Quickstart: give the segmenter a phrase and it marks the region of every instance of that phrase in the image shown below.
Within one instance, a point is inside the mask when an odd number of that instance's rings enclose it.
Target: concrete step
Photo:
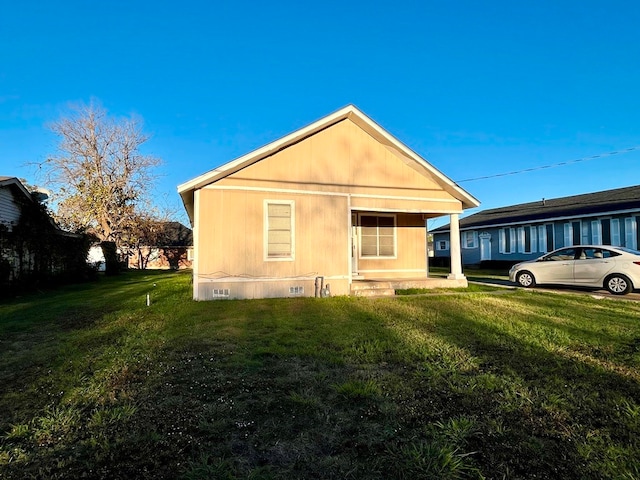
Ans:
[[[395,288],[388,282],[358,282],[351,285],[351,295],[356,296],[368,297],[377,296],[395,296]]]

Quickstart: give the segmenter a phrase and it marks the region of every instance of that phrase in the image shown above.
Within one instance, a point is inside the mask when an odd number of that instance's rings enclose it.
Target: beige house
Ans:
[[[194,237],[193,296],[198,300],[221,298],[251,298],[355,294],[364,286],[383,292],[404,286],[466,286],[467,282],[462,273],[459,236],[455,234],[460,213],[465,209],[478,206],[480,202],[353,106],[348,106],[278,140],[181,185],[178,189],[192,224]],[[428,274],[426,236],[426,219],[450,215],[452,266],[448,279],[429,279]]]

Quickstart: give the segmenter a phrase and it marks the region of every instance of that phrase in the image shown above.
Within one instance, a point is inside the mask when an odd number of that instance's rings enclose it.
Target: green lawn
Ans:
[[[346,298],[192,302],[189,274],[139,272],[0,303],[0,478],[208,479],[383,478],[485,478],[640,479],[640,303],[514,290],[459,292],[378,299]]]

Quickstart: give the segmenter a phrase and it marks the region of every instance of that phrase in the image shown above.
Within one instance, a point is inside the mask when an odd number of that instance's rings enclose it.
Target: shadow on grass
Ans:
[[[475,478],[482,474],[496,478],[602,478],[633,471],[632,462],[638,462],[637,428],[619,407],[626,401],[631,413],[639,394],[637,381],[615,368],[626,367],[615,349],[606,363],[595,364],[574,353],[576,335],[588,345],[600,346],[624,340],[628,332],[611,329],[599,338],[598,329],[561,318],[564,312],[575,310],[575,304],[551,305],[548,297],[509,295],[507,300],[483,297],[435,297],[373,300],[350,298],[199,302],[189,301],[188,282],[184,277],[136,275],[97,293],[114,304],[114,310],[93,320],[92,326],[72,328],[45,342],[51,350],[41,359],[56,365],[51,374],[40,370],[34,384],[45,385],[48,377],[55,379],[50,392],[67,390],[63,397],[51,397],[28,407],[18,405],[1,429],[12,433],[2,441],[3,451],[15,456],[13,464],[0,462],[0,476],[56,478],[90,476],[94,478]],[[2,395],[3,407],[29,396],[10,386]],[[616,323],[624,323],[624,311],[597,306]],[[56,421],[56,436],[46,437],[42,432],[44,425]],[[149,309],[138,305],[150,289],[153,301]],[[28,350],[37,349],[36,336],[24,339]],[[619,454],[618,470],[606,463]],[[79,305],[69,300],[70,310]]]
[[[626,419],[620,410],[625,403],[635,405],[635,399],[640,398],[640,387],[632,365],[621,365],[619,357],[612,358],[607,362],[598,364],[562,345],[553,345],[545,340],[510,328],[513,323],[527,324],[549,330],[559,329],[587,340],[581,351],[588,350],[588,341],[598,339],[596,347],[611,342],[619,342],[625,338],[609,334],[599,338],[600,329],[594,326],[594,331],[562,325],[563,318],[550,319],[549,315],[527,312],[524,318],[513,312],[511,303],[502,307],[497,303],[492,305],[495,322],[477,315],[477,305],[443,302],[435,304],[439,319],[429,330],[446,344],[466,353],[475,365],[467,370],[441,369],[435,375],[449,385],[452,396],[448,401],[448,415],[470,413],[482,417],[485,430],[482,442],[478,443],[478,461],[483,471],[497,473],[496,464],[502,466],[502,474],[523,477],[533,474],[556,478],[585,478],[625,474],[637,476],[640,459],[637,440],[638,424],[634,419]],[[425,318],[434,318],[434,304],[426,301],[421,303]],[[424,384],[430,388],[439,383],[431,379]],[[537,298],[544,310],[547,298]],[[626,318],[612,318],[611,321],[626,322]],[[433,376],[433,366],[426,366],[427,371]],[[594,446],[601,443],[607,445],[604,449]]]

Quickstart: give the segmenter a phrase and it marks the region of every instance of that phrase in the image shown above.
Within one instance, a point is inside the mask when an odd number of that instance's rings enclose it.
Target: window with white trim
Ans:
[[[546,249],[540,249],[541,252],[552,252],[555,248],[555,228],[554,224],[547,224],[543,226],[546,230]]]
[[[499,252],[504,254],[508,254],[515,253],[517,248],[516,233],[516,228],[505,228],[503,229],[499,229]]]
[[[602,225],[600,220],[592,220],[591,223],[591,243],[595,245],[602,245]]]
[[[473,249],[478,247],[478,236],[476,231],[465,231],[461,233],[461,245],[463,249]]]
[[[372,258],[395,258],[396,254],[396,219],[395,215],[368,215],[362,214],[360,217],[361,233],[360,231],[361,253],[361,257]]]
[[[525,253],[535,253],[537,250],[537,228],[534,226],[525,227]]]
[[[518,227],[517,231],[518,253],[531,253],[536,252],[537,246],[537,228],[534,226],[526,226],[522,227]]]
[[[295,252],[295,203],[292,201],[279,201],[265,200],[265,260],[293,260]]]
[[[621,246],[620,225],[620,219],[616,218],[612,218],[610,221],[610,226],[611,246]]]
[[[573,245],[573,231],[572,224],[570,223],[566,223],[563,225],[564,237],[564,246],[569,246]]]
[[[637,249],[637,223],[635,217],[629,217],[624,219],[625,221],[625,247],[633,249]]]
[[[447,240],[440,240],[436,241],[436,250],[440,250],[439,251],[443,250],[447,250],[449,249],[449,245]]]
[[[583,221],[581,224],[581,244],[585,245],[590,243],[589,226],[589,225],[588,221]]]
[[[537,225],[537,251],[541,253],[546,253],[552,251],[554,248],[554,231],[553,224],[547,224],[543,225]]]
[[[522,227],[518,227],[517,230],[517,251],[520,253],[524,253],[524,228]]]

